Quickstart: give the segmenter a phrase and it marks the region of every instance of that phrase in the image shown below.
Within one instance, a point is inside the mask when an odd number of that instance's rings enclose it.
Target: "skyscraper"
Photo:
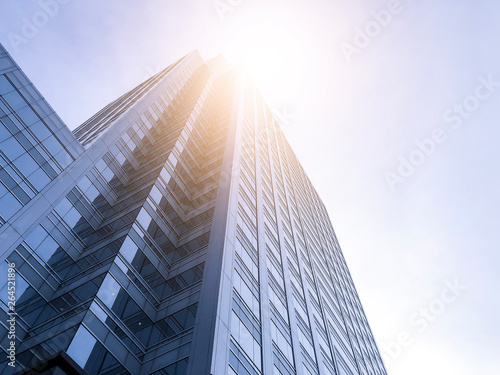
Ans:
[[[325,208],[258,91],[244,72],[230,69],[221,56],[206,62],[194,51],[106,106],[71,133],[2,47],[0,50],[0,168],[1,344],[0,372],[4,374],[35,368],[38,374],[53,369],[69,374],[213,374],[307,374],[386,374],[376,345]]]

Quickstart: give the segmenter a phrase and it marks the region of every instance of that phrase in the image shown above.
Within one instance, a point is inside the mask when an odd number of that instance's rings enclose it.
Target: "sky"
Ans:
[[[366,313],[390,375],[500,374],[500,319],[499,251],[500,113],[500,2],[493,0],[392,0],[388,1],[308,0],[220,0],[186,0],[179,2],[156,0],[69,0],[13,1],[0,0],[0,40],[39,90],[72,130],[109,102],[189,52],[196,49],[207,59],[223,53],[231,64],[247,66],[298,157],[326,205]]]

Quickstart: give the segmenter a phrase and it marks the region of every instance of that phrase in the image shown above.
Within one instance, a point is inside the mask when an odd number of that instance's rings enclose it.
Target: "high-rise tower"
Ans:
[[[4,50],[0,47],[0,284],[1,374],[7,374],[37,367],[38,374],[56,368],[66,374],[194,374],[198,375],[263,374],[387,374],[324,206],[263,100],[245,73],[230,69],[221,56],[206,62],[195,51],[115,100],[71,133]]]

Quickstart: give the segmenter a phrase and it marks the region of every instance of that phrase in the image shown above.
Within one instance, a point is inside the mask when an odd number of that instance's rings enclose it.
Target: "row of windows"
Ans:
[[[0,212],[0,226],[4,223],[18,211],[22,206],[26,204],[68,165],[73,159],[61,143],[48,128],[43,119],[33,110],[25,99],[5,75],[0,75]]]
[[[67,319],[70,305],[77,306],[82,312],[90,307],[83,299],[97,295],[110,310],[106,313],[101,309],[100,314],[114,333],[126,344],[134,355],[141,356],[137,343],[147,346],[151,343],[155,345],[193,328],[196,312],[196,302],[155,322],[143,311],[145,298],[154,289],[160,299],[166,299],[200,281],[203,273],[203,264],[199,264],[163,281],[158,271],[140,249],[133,255],[124,250],[124,254],[130,262],[131,270],[118,258],[112,268],[115,274],[121,269],[139,290],[130,286],[126,289],[140,298],[136,300],[108,276],[97,293],[98,287],[102,282],[103,275],[78,288],[78,280],[92,272],[100,271],[113,261],[119,246],[110,251],[95,241],[106,241],[106,236],[116,236],[119,231],[137,220],[144,227],[143,238],[148,248],[155,247],[150,239],[163,245],[151,252],[173,261],[206,246],[210,233],[204,234],[175,249],[160,239],[158,226],[152,223],[151,213],[143,211],[142,216],[138,209],[132,209],[135,204],[146,198],[140,185],[129,184],[137,175],[132,164],[148,164],[145,151],[151,140],[139,125],[132,128],[108,153],[96,166],[95,170],[81,180],[76,188],[61,201],[49,216],[51,223],[68,236],[61,241],[53,237],[46,225],[38,227],[27,240],[26,247],[39,260],[29,259],[33,266],[37,263],[54,274],[69,293],[47,302],[48,291],[46,296],[41,295],[29,285],[36,280],[35,274],[26,268],[18,259],[14,258],[19,265],[19,280],[23,280],[23,275],[27,275],[30,281],[22,291],[22,281],[18,287],[21,319],[34,327],[29,335],[36,335]],[[85,370],[95,373],[101,371],[121,371],[122,367],[101,367],[103,356],[112,358],[108,351],[97,340],[86,337],[84,345],[78,350],[70,351],[73,357],[88,356],[80,361]],[[195,226],[204,222],[213,215],[213,210],[196,215],[186,225]],[[183,366],[179,361],[178,365],[166,367],[165,371],[182,371]],[[75,245],[81,240],[80,247],[69,256],[68,251]],[[124,198],[136,185],[139,190],[132,196]],[[78,254],[85,242],[88,246],[83,254]],[[46,320],[43,326],[37,321],[41,315]],[[86,331],[78,330],[77,337],[84,335]],[[55,287],[59,284],[44,276]],[[103,317],[103,313],[112,315],[113,319]],[[96,359],[94,355],[99,349],[103,349]],[[135,232],[142,232],[141,228],[135,228]],[[48,346],[51,338],[42,345]],[[112,351],[118,354],[118,346]],[[72,345],[77,349],[81,343]],[[180,256],[169,256],[174,252]],[[147,174],[154,176],[154,170]],[[144,187],[146,181],[139,181]],[[141,290],[143,297],[136,293]],[[30,353],[38,350],[35,346]]]
[[[292,300],[299,327],[299,341],[306,354],[308,366],[307,373],[316,373],[315,353],[309,321],[309,317],[314,320],[316,346],[320,349],[325,371],[334,372],[333,346],[330,344],[331,332],[327,331],[325,323],[335,319],[336,323],[328,324],[329,329],[333,327],[345,336],[349,330],[366,348],[358,348],[356,343],[352,350],[367,358],[371,353],[371,335],[365,324],[365,320],[354,288],[343,260],[337,259],[339,249],[325,209],[318,196],[280,131],[276,127],[269,113],[257,109],[255,123],[253,119],[253,91],[249,90],[244,112],[242,163],[240,177],[240,189],[246,192],[249,187],[248,180],[253,181],[253,169],[247,162],[253,155],[249,149],[254,147],[254,126],[258,129],[260,181],[259,188],[262,192],[263,206],[257,208],[259,220],[263,220],[266,245],[271,256],[267,258],[270,284],[269,283],[271,305],[277,315],[286,322],[286,299],[283,292],[278,292],[283,284],[279,262],[276,257],[280,257],[280,250],[286,249],[287,268],[293,292]],[[332,291],[340,287],[343,291],[341,308],[337,306],[337,295]],[[307,310],[301,280],[302,271],[310,306]],[[340,316],[348,317],[346,327],[340,317],[330,318],[336,309]],[[334,262],[339,262],[342,266],[334,274],[332,269]],[[253,211],[247,203],[239,204],[246,211]],[[241,194],[240,201],[247,201],[247,194]],[[275,187],[277,198],[275,207],[274,194]],[[337,272],[342,276],[341,280],[336,276]],[[283,375],[286,370],[278,369]],[[279,218],[279,227],[275,217]]]
[[[75,130],[75,133],[81,142],[85,145],[89,144],[107,129],[108,126],[146,93],[148,92],[150,88],[168,74],[177,64],[173,64],[168,68],[138,86],[109,105],[99,112],[85,123]],[[172,98],[184,87],[187,78],[178,75],[174,82],[168,87],[169,91],[166,94]],[[193,69],[192,63],[186,69]]]

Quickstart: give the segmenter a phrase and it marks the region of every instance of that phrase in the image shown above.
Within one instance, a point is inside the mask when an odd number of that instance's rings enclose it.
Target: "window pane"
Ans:
[[[10,137],[0,144],[0,148],[5,155],[12,161],[13,161],[26,152],[26,151],[14,137]]]
[[[3,95],[14,90],[13,86],[10,83],[4,75],[0,75],[0,95]]]
[[[51,134],[50,132],[45,125],[41,121],[37,121],[32,126],[31,124],[30,129],[40,141],[42,141],[49,137]]]
[[[21,97],[17,91],[13,91],[2,96],[13,109],[15,111],[16,111],[25,106],[26,106],[26,104],[25,100]]]
[[[93,349],[96,342],[96,339],[91,335],[87,329],[82,326],[80,326],[67,351],[67,354],[79,365],[83,368],[87,362]]]
[[[9,193],[5,195],[0,199],[0,216],[2,216],[4,220],[7,220],[15,214],[18,210],[22,208],[22,204],[10,193]]]

